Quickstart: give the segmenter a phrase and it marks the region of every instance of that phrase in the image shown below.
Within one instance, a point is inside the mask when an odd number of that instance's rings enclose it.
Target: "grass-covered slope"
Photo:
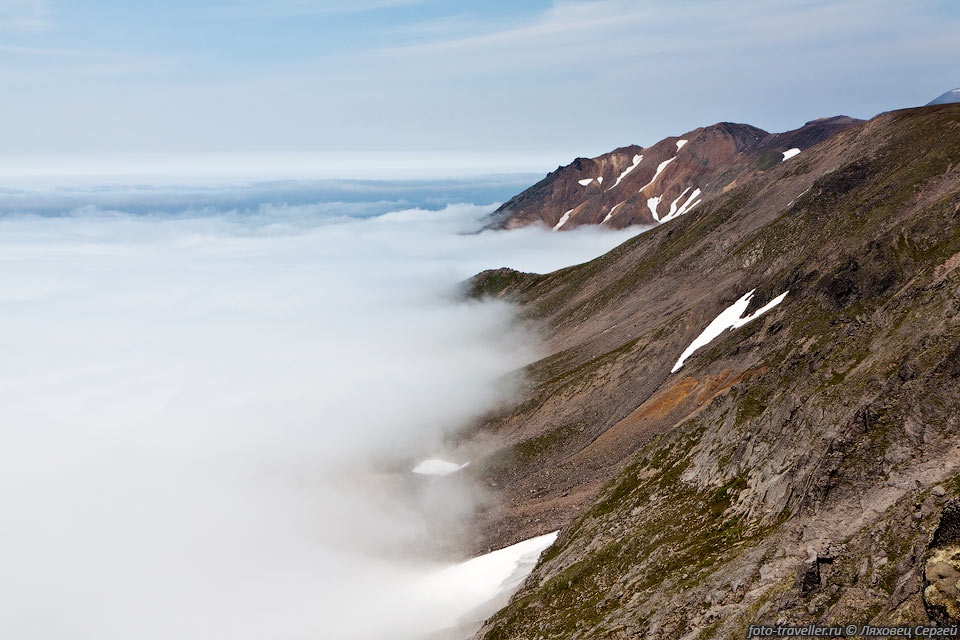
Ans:
[[[485,446],[489,454],[472,469],[507,505],[484,515],[485,545],[503,543],[563,526],[561,536],[508,607],[488,621],[479,637],[491,639],[744,637],[749,623],[829,621],[920,622],[960,610],[945,590],[955,541],[934,535],[945,506],[960,486],[960,104],[890,112],[832,137],[786,163],[706,203],[697,211],[642,235],[590,263],[544,275],[489,271],[475,279],[477,293],[514,299],[547,336],[554,354],[530,367],[520,401],[495,416],[463,446]],[[784,303],[746,326],[723,333],[671,373],[679,355],[720,311],[752,289],[757,291],[748,313],[788,290]]]

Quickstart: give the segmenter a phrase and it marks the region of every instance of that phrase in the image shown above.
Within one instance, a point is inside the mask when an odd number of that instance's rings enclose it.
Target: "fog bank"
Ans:
[[[449,625],[453,605],[410,586],[427,582],[454,559],[423,557],[430,540],[450,522],[469,521],[472,491],[416,491],[416,480],[390,472],[392,462],[412,461],[504,397],[501,377],[537,357],[536,337],[513,321],[513,310],[506,304],[465,302],[454,296],[457,282],[482,269],[503,266],[543,272],[594,257],[623,241],[634,232],[551,233],[541,229],[468,235],[488,208],[454,204],[440,211],[412,209],[359,219],[337,214],[326,205],[263,205],[254,209],[139,215],[87,207],[62,216],[8,215],[0,218],[0,493],[0,637],[107,640],[414,639]]]

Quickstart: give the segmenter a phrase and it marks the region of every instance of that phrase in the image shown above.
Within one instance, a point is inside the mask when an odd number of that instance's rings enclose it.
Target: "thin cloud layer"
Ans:
[[[646,144],[718,121],[747,122],[776,132],[793,128],[812,118],[842,114],[868,118],[883,110],[920,105],[956,84],[958,6],[936,0],[907,3],[890,0],[682,1],[584,0],[528,3],[344,2],[177,2],[133,5],[121,13],[92,0],[72,5],[54,2],[45,18],[57,28],[7,39],[0,71],[6,90],[6,117],[0,123],[5,152],[14,162],[26,154],[248,151],[443,151],[466,168],[491,159],[507,165],[516,155],[595,155],[628,143]]]
[[[454,205],[440,212],[407,209],[365,220],[331,215],[326,207],[268,205],[257,210],[170,216],[89,209],[58,218],[24,215],[0,217],[0,434],[1,507],[5,523],[0,554],[0,634],[4,637],[68,637],[80,640],[188,640],[328,637],[340,640],[420,637],[449,622],[450,608],[412,588],[445,564],[434,550],[456,543],[453,526],[469,516],[475,489],[417,481],[408,462],[441,446],[445,437],[505,397],[502,377],[537,356],[536,342],[505,304],[465,302],[453,295],[457,282],[482,268],[510,265],[529,270],[551,269],[599,255],[635,232],[553,234],[541,229],[467,235],[487,208]]]

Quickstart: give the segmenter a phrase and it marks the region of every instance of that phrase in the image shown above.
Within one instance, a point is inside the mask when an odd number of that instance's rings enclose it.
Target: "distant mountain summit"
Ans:
[[[956,88],[942,94],[927,104],[926,106],[951,103],[956,103],[960,102],[960,88]]]
[[[728,191],[754,176],[761,174],[861,121],[843,115],[811,121],[793,131],[772,134],[747,124],[723,122],[664,139],[648,148],[633,145],[619,148],[595,158],[579,158],[547,175],[544,179],[510,200],[493,213],[490,227],[509,229],[540,223],[559,232],[586,225],[602,225],[613,228],[623,228],[632,225],[657,225],[679,217],[712,198]]]

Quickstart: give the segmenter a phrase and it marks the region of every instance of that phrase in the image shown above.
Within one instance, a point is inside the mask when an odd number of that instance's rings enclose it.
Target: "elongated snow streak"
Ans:
[[[810,190],[809,189],[809,188],[799,194],[792,200],[790,202],[787,206],[788,208],[793,206],[792,205],[796,202],[795,201],[801,197]]]
[[[662,196],[648,198],[647,205],[653,217],[656,221],[661,222],[657,212],[657,208],[661,200]]]
[[[617,204],[612,207],[604,219],[601,224],[608,222],[613,216],[617,209],[625,203],[625,201]]]
[[[677,141],[676,146],[677,144],[677,149],[678,151],[683,148],[684,145],[687,144],[688,140],[684,140],[682,139]]]
[[[686,194],[692,187],[688,187],[671,203],[668,215],[663,219],[672,219],[677,211],[678,203]]]
[[[748,307],[755,291],[755,289],[746,294],[718,315],[681,355],[679,359],[672,369],[671,373],[678,371],[683,365],[686,359],[690,357],[695,351],[708,344],[725,331],[738,328],[758,318],[781,303],[788,294],[789,290],[778,296],[749,316],[742,317]]]
[[[446,476],[461,470],[466,467],[469,463],[458,464],[439,459],[429,459],[421,462],[412,469],[412,473],[420,475],[433,476]]]
[[[570,216],[574,209],[571,209],[564,213],[558,222],[552,230],[557,231],[569,220]]]
[[[674,157],[660,163],[653,177],[649,183],[640,189],[641,192],[648,187],[654,183],[658,177],[663,171],[676,157]]]
[[[586,178],[588,179],[583,179],[578,181],[578,183],[582,186],[587,186],[591,183],[592,183],[594,179],[592,178]]]
[[[690,197],[678,211],[676,216],[682,215],[690,211],[703,200],[700,199],[693,200],[699,195],[700,191],[699,189],[696,189]]]
[[[800,153],[800,149],[796,148],[793,148],[783,152],[783,161],[789,160],[790,158],[794,157]]]
[[[678,217],[688,212],[701,202],[701,200],[697,199],[701,192],[699,188],[695,189],[684,203],[677,209],[675,209],[675,205],[683,196],[689,188],[689,186],[671,205],[671,209],[667,216],[663,217],[659,222],[663,223]]]
[[[439,570],[421,580],[414,588],[431,601],[446,604],[443,610],[451,612],[450,618],[445,621],[449,627],[465,622],[463,618],[480,606],[501,597],[507,597],[517,590],[531,572],[543,551],[555,542],[559,532],[552,532],[503,548]]]
[[[643,158],[643,155],[638,154],[633,157],[633,164],[625,169],[618,177],[614,184],[606,190],[608,191],[618,186],[623,179],[625,177],[634,169],[639,165]]]

